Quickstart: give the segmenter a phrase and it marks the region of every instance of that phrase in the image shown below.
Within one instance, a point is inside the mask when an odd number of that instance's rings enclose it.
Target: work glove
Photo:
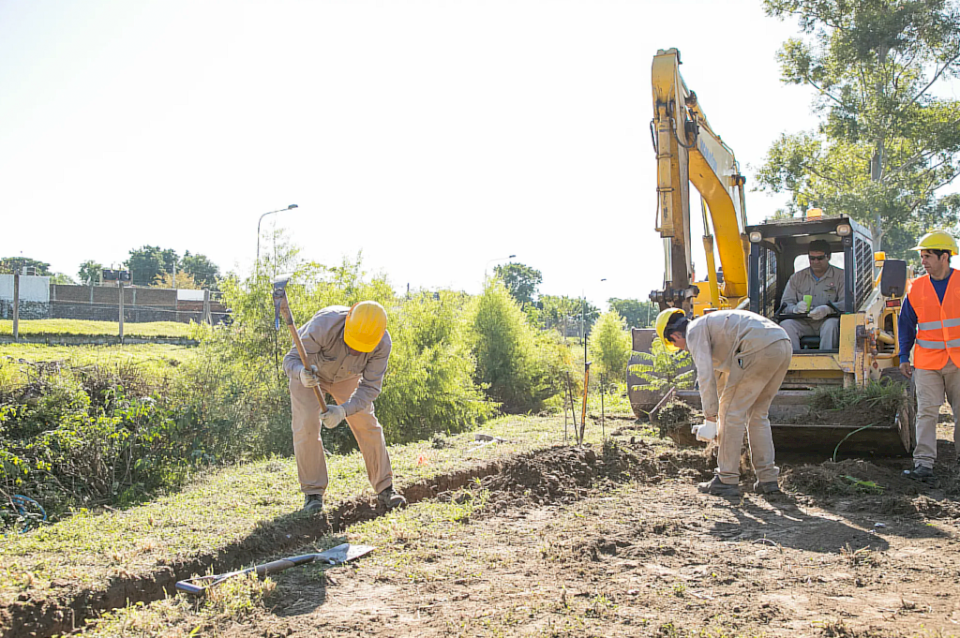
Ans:
[[[831,312],[831,308],[826,305],[822,305],[817,307],[810,311],[809,315],[810,319],[817,321],[821,320],[828,316]]]
[[[805,299],[801,299],[794,307],[795,313],[800,314],[805,313],[810,309]]]
[[[308,368],[302,368],[299,374],[300,383],[305,387],[310,388],[318,386],[320,382],[319,378],[313,370]]]
[[[337,427],[345,418],[345,411],[343,407],[338,405],[329,405],[327,411],[320,415],[324,427],[331,429]]]
[[[692,428],[697,440],[702,441],[713,441],[717,436],[718,430],[716,421],[712,420],[707,420],[702,424]]]

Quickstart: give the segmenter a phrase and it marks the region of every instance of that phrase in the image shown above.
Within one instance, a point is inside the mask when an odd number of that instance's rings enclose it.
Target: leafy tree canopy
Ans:
[[[138,249],[129,250],[129,258],[123,263],[130,272],[132,285],[151,286],[158,277],[165,273],[172,273],[178,261],[178,257],[175,251],[171,249],[162,250],[158,247],[146,245]]]
[[[625,321],[616,310],[610,310],[599,317],[596,327],[590,334],[589,345],[600,371],[616,378],[625,375],[628,363],[631,356],[632,340]]]
[[[522,307],[533,302],[539,286],[542,282],[542,272],[524,264],[510,262],[503,265],[497,265],[494,269],[495,275],[501,279],[510,294]]]
[[[183,271],[178,270],[175,279],[172,273],[165,273],[158,275],[153,284],[157,287],[171,289],[202,289],[190,274]]]
[[[101,275],[104,266],[94,260],[85,260],[80,266],[78,273],[78,277],[81,284],[99,283]]]
[[[770,17],[798,19],[802,37],[788,39],[778,54],[784,83],[809,86],[816,92],[814,111],[821,117],[817,130],[783,135],[773,143],[757,176],[762,189],[790,194],[789,213],[793,213],[820,206],[829,214],[846,213],[870,226],[876,247],[901,255],[919,234],[935,227],[951,230],[957,220],[960,198],[936,196],[938,191],[960,174],[960,101],[935,95],[940,82],[960,75],[960,11],[955,0],[764,0],[764,10]]]
[[[183,257],[180,262],[178,269],[190,275],[199,288],[216,289],[218,277],[221,275],[218,266],[212,262],[209,258],[201,254],[192,254],[186,250]]]
[[[648,301],[642,301],[635,299],[627,299],[611,298],[607,301],[611,309],[616,311],[625,320],[627,327],[647,327],[652,325],[659,311],[658,305]]]
[[[59,272],[51,275],[50,283],[58,285],[76,285],[76,282],[70,277],[64,273],[59,273]]]
[[[24,273],[26,268],[31,267],[36,269],[36,275],[41,276],[49,276],[53,273],[49,270],[50,264],[42,261],[24,257],[5,257],[0,259],[0,273],[7,274]]]

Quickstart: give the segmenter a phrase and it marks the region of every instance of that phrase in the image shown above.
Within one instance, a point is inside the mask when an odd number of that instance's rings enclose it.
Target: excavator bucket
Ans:
[[[903,388],[902,399],[895,414],[866,410],[814,410],[810,407],[815,400],[816,386],[786,382],[771,405],[769,414],[775,447],[780,455],[809,454],[843,457],[886,457],[907,455],[915,445],[915,389],[912,382],[902,377],[897,369],[889,369],[882,377],[884,383],[894,383]],[[656,421],[655,410],[670,393],[670,400],[683,402],[698,411],[701,407],[699,392],[695,389],[676,390],[663,375],[651,370],[652,347],[655,331],[648,329],[633,329],[634,353],[628,371],[628,393],[634,413],[639,419]],[[681,371],[691,370],[689,363]]]
[[[869,413],[859,422],[853,423],[847,418],[830,423],[830,411],[813,414],[810,408],[813,392],[809,390],[781,390],[774,399],[769,414],[774,443],[779,455],[789,454],[805,455],[810,454],[843,457],[893,457],[907,455],[914,445],[915,411],[909,393],[905,395],[901,407],[893,417],[885,420],[874,419]],[[699,393],[694,390],[677,391],[676,398],[699,410],[701,403]]]

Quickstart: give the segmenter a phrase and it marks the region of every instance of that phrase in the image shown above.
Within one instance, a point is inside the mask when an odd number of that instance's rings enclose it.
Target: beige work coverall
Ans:
[[[388,331],[372,352],[350,355],[343,338],[344,326],[349,307],[331,306],[321,310],[298,331],[308,358],[308,364],[317,366],[321,390],[330,394],[345,411],[347,422],[357,441],[364,460],[371,485],[378,493],[393,483],[392,469],[381,426],[375,416],[373,402],[380,393],[392,345]],[[320,437],[320,406],[312,388],[304,387],[298,376],[305,366],[294,346],[283,359],[283,368],[288,377],[291,397],[294,448],[301,490],[306,494],[323,494],[328,484],[328,477],[323,446]]]
[[[820,279],[816,279],[809,267],[794,273],[785,287],[781,301],[784,313],[791,314],[796,313],[796,305],[808,294],[812,296],[812,302],[808,311],[832,301],[842,311],[845,296],[844,281],[844,270],[831,265]],[[780,325],[788,334],[794,350],[800,350],[800,336],[820,336],[820,349],[833,349],[838,347],[839,339],[839,317],[834,315],[818,321],[810,319],[784,319]]]
[[[740,454],[745,431],[748,437],[752,463],[759,482],[777,481],[779,470],[775,465],[775,455],[769,418],[769,408],[787,372],[792,354],[789,336],[779,325],[755,313],[739,310],[722,310],[707,314],[693,321],[687,329],[686,343],[697,369],[703,413],[706,419],[717,420],[719,429],[718,475],[722,483],[739,484]]]

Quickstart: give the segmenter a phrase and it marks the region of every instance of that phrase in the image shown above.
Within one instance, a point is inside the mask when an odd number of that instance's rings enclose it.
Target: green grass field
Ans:
[[[88,336],[118,336],[120,327],[117,322],[58,319],[46,319],[42,320],[20,320],[18,330],[20,335],[65,335]],[[124,323],[124,335],[134,337],[166,337],[189,338],[195,333],[196,327],[191,324],[176,322],[161,322],[131,323]],[[0,320],[0,335],[12,335],[12,320]]]
[[[146,375],[160,377],[197,354],[197,348],[165,344],[143,344],[119,346],[55,346],[40,344],[0,344],[0,386],[19,383],[24,379],[21,360],[31,362],[63,361],[68,367],[79,367],[93,365],[110,368],[120,365],[135,365]]]

